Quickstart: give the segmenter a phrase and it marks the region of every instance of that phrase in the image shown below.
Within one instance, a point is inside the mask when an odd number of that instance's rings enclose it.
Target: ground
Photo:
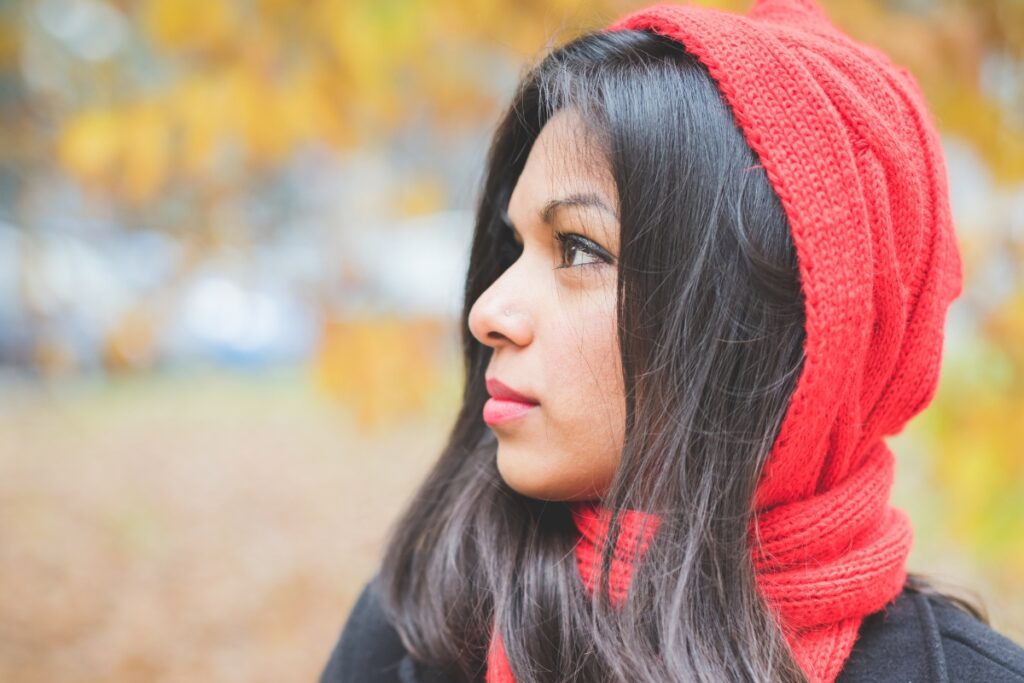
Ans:
[[[354,410],[318,391],[307,369],[255,374],[212,372],[69,381],[42,385],[6,382],[0,389],[0,621],[0,682],[40,683],[212,681],[216,682],[315,681],[361,588],[376,567],[386,531],[439,452],[456,408],[452,398],[440,400],[430,414],[364,432]],[[930,519],[928,485],[908,451],[901,456],[894,497],[912,516],[916,531],[911,567],[973,587],[987,601],[996,626],[1021,642],[1021,592],[985,582]]]

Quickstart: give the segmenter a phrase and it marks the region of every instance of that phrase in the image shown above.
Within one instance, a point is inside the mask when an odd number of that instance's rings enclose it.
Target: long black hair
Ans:
[[[378,578],[381,604],[413,658],[447,670],[458,680],[481,681],[495,620],[517,681],[805,681],[775,617],[757,590],[749,537],[755,489],[804,362],[804,306],[795,251],[782,205],[706,68],[678,42],[649,31],[589,32],[554,50],[525,73],[493,137],[476,215],[462,314],[465,379],[462,406],[437,463],[391,531]],[[492,352],[468,331],[472,303],[513,263],[520,251],[501,219],[532,145],[547,120],[567,106],[577,111],[618,188],[620,233],[617,285],[618,336],[626,398],[626,426],[620,466],[602,504],[615,511],[610,531],[614,540],[621,510],[640,510],[660,517],[658,532],[634,572],[625,604],[611,605],[606,590],[585,593],[572,550],[578,536],[567,503],[531,499],[512,490],[497,473],[495,436],[480,418],[487,395],[483,378]],[[606,544],[600,584],[605,585],[613,542]]]

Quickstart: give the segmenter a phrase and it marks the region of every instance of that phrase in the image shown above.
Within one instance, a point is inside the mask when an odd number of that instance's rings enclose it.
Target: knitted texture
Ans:
[[[782,203],[796,250],[805,308],[805,363],[755,494],[750,543],[760,591],[775,614],[799,665],[813,683],[835,681],[852,649],[863,618],[895,599],[904,584],[913,531],[907,513],[889,504],[895,461],[883,437],[896,434],[931,401],[938,385],[946,311],[962,290],[962,266],[949,204],[946,169],[937,131],[915,78],[881,52],[843,35],[813,0],[758,0],[745,15],[691,5],[656,4],[619,18],[604,30],[649,29],[677,40],[707,68]],[[631,554],[644,515],[630,514],[624,521],[622,562],[614,568],[612,589],[626,595]],[[514,680],[498,634],[493,634],[486,681],[504,683]],[[576,549],[581,578],[589,590],[601,544],[587,541]],[[574,505],[574,518],[584,540],[601,530],[590,522],[601,513],[597,504]]]

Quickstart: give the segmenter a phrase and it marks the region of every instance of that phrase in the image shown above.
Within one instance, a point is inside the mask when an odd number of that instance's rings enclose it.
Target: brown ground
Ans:
[[[441,445],[446,421],[435,416],[360,437],[343,407],[316,396],[303,377],[253,378],[209,377],[123,380],[108,389],[64,386],[55,394],[5,390],[0,425],[0,587],[0,680],[9,683],[119,681],[314,681],[363,582],[374,570],[383,533]]]

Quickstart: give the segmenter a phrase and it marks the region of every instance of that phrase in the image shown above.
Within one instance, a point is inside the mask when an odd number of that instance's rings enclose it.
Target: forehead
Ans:
[[[603,198],[609,206],[617,206],[617,194],[608,164],[598,145],[588,136],[582,120],[573,109],[562,109],[555,113],[544,126],[530,150],[526,163],[510,198],[508,210],[512,216],[522,211],[524,215],[532,214],[550,198],[574,193],[591,192]]]

